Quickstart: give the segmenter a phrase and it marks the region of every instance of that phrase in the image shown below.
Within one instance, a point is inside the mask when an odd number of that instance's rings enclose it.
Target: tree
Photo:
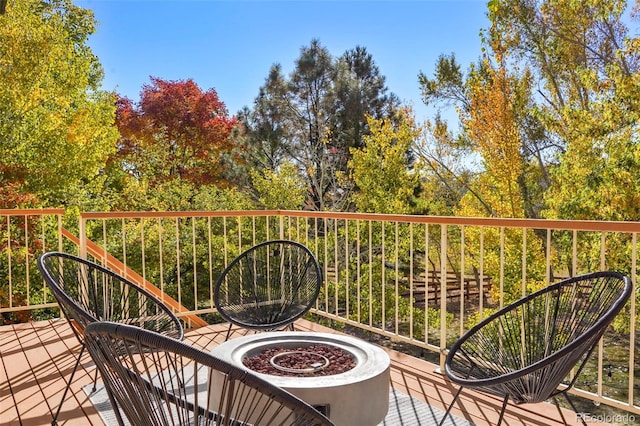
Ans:
[[[280,65],[276,64],[271,67],[268,77],[255,100],[253,111],[245,106],[238,114],[238,125],[232,137],[239,153],[239,161],[235,161],[235,167],[228,173],[233,175],[233,179],[240,186],[259,192],[261,191],[252,187],[249,177],[252,172],[261,173],[275,173],[287,158],[287,138],[286,119],[287,111],[286,104],[287,82],[282,74]]]
[[[482,165],[470,181],[457,213],[465,215],[519,215],[568,219],[637,220],[640,210],[637,193],[640,188],[638,129],[640,91],[638,75],[639,54],[637,38],[630,37],[623,15],[627,9],[625,1],[491,0],[488,4],[491,25],[483,34],[483,60],[463,74],[452,56],[440,58],[434,80],[420,75],[425,103],[450,102],[456,106],[463,126],[461,135],[456,138],[438,137],[437,141],[481,155]],[[507,253],[486,253],[484,270],[491,275],[503,258],[511,270],[505,271],[505,288],[516,287],[522,273],[516,266],[521,254],[518,249]],[[571,238],[553,237],[550,248],[545,234],[532,232],[527,238],[527,246],[539,246],[539,252],[568,252]],[[543,283],[545,259],[540,255],[527,260],[527,276]],[[476,253],[481,238],[472,230],[464,237],[470,253]],[[585,258],[599,258],[600,254],[590,248],[601,246],[585,240],[580,243]],[[522,237],[506,229],[503,237],[507,247],[516,247]],[[484,232],[485,248],[499,237],[494,231]],[[572,266],[557,261],[552,268],[573,274]],[[445,134],[438,125],[432,127],[439,136]],[[610,252],[625,245],[611,243]]]
[[[302,48],[300,56],[296,61],[294,70],[291,75],[286,96],[286,107],[289,111],[287,135],[287,153],[295,164],[299,165],[309,185],[309,196],[314,210],[326,210],[328,203],[330,206],[329,193],[330,189],[336,187],[335,174],[330,161],[331,152],[327,148],[327,137],[329,128],[330,110],[332,105],[333,63],[330,53],[318,40],[312,40],[311,45]]]
[[[486,58],[483,73],[474,74],[470,80],[470,100],[468,112],[462,115],[462,121],[475,148],[483,160],[484,172],[473,184],[477,190],[468,194],[482,194],[481,198],[476,196],[469,197],[475,207],[466,204],[463,199],[462,215],[475,216],[479,212],[486,216],[509,217],[525,217],[524,196],[527,192],[524,182],[525,159],[522,153],[523,145],[520,134],[520,123],[519,116],[524,110],[522,101],[527,98],[529,91],[527,76],[521,79],[508,74],[503,62],[495,66]],[[497,54],[499,62],[502,57]]]
[[[533,84],[539,88],[536,106],[528,111],[543,124],[547,137],[555,145],[555,156],[547,159],[551,177],[551,186],[545,197],[547,205],[545,216],[571,219],[636,220],[640,215],[640,205],[637,200],[640,180],[636,171],[639,166],[637,125],[640,109],[640,86],[638,82],[638,39],[630,36],[623,17],[627,7],[626,2],[621,0],[567,2],[520,0],[492,0],[489,4],[489,14],[492,24],[489,35],[493,43],[501,43],[514,67],[526,63],[531,69],[535,79]]]
[[[379,119],[394,117],[399,104],[395,94],[387,94],[388,89],[385,85],[385,78],[380,72],[371,55],[364,47],[358,46],[346,52],[336,61],[333,91],[334,95],[334,105],[330,123],[330,146],[341,154],[336,158],[343,163],[336,165],[337,170],[346,171],[346,164],[350,158],[350,149],[364,147],[364,137],[369,134],[369,127],[368,123],[370,118]]]
[[[288,79],[283,76],[280,65],[273,66],[254,104],[254,109],[243,114],[243,120],[246,151],[253,158],[249,163],[275,170],[285,159],[295,165],[306,182],[308,189],[308,206],[316,210],[339,210],[349,207],[349,198],[353,185],[346,179],[351,147],[362,147],[364,135],[368,133],[366,115],[379,118],[393,116],[398,100],[392,95],[388,95],[384,80],[370,55],[362,46],[349,51],[335,61],[327,49],[317,40],[312,40],[310,45],[302,48],[294,69]]]
[[[413,146],[414,153],[421,165],[421,203],[425,208],[420,212],[428,215],[451,216],[457,212],[461,201],[466,192],[473,192],[470,183],[473,176],[465,162],[468,161],[464,155],[459,155],[460,150],[454,140],[454,135],[448,128],[447,124],[438,117],[432,122],[426,121],[421,135]]]
[[[409,163],[407,153],[420,132],[415,126],[413,118],[408,111],[402,111],[400,115],[400,122],[397,126],[390,120],[369,118],[367,123],[371,130],[370,134],[364,137],[364,145],[361,149],[355,148],[351,149],[352,158],[349,163],[353,179],[359,190],[353,196],[357,210],[361,212],[378,213],[409,214],[415,212],[416,198],[416,193],[420,186],[419,174],[414,171]]]
[[[465,127],[460,137],[450,140],[455,148],[471,148],[482,155],[486,169],[477,181],[485,189],[469,187],[468,200],[474,198],[488,214],[494,214],[489,192],[505,194],[505,189],[495,185],[505,183],[505,176],[497,176],[518,169],[523,171],[518,180],[525,217],[636,220],[640,213],[637,196],[640,180],[634,172],[639,165],[637,126],[640,102],[638,39],[630,37],[623,15],[627,9],[626,2],[617,0],[601,1],[560,2],[548,0],[493,0],[487,3],[491,25],[484,33],[484,61],[464,75],[452,55],[440,57],[433,80],[421,74],[420,79],[425,103],[447,102],[455,104]],[[522,167],[487,163],[488,158],[498,159],[493,154],[506,151],[519,138]],[[506,113],[512,114],[514,124],[502,126],[502,133],[511,132],[513,136],[487,139],[489,129],[507,118]],[[495,96],[510,92],[510,107]],[[498,78],[512,82],[497,87]],[[486,149],[478,151],[482,139]],[[490,139],[494,145],[490,150],[486,143]]]
[[[207,185],[227,185],[224,176],[222,164],[223,154],[232,152],[233,148],[230,138],[231,132],[236,123],[235,118],[229,117],[226,109],[213,88],[203,93],[193,80],[175,81],[167,81],[157,78],[151,78],[151,84],[143,86],[140,102],[135,106],[128,98],[118,99],[117,124],[122,136],[118,144],[117,160],[128,173],[140,181],[147,181],[152,188],[164,182],[178,180],[194,186]]]
[[[0,87],[0,188],[0,207],[68,205],[74,194],[84,191],[87,186],[98,185],[107,158],[114,150],[117,138],[117,130],[114,126],[114,96],[99,89],[103,75],[99,62],[86,44],[88,36],[95,31],[95,21],[91,11],[75,6],[68,0],[26,0],[7,3],[5,14],[0,15],[0,81],[4,82]]]
[[[280,64],[275,64],[271,68],[263,86],[260,88],[258,97],[254,100],[254,107],[252,111],[245,107],[240,113],[238,118],[243,130],[243,143],[245,147],[244,158],[249,166],[264,169],[275,170],[287,158],[286,147],[287,131],[286,127],[288,114],[287,99],[288,83],[283,75]]]
[[[549,185],[549,178],[546,164],[548,145],[544,140],[545,132],[539,120],[529,114],[534,105],[532,95],[532,77],[526,67],[520,72],[511,71],[504,58],[503,50],[499,44],[486,46],[481,62],[471,65],[467,74],[462,73],[453,55],[438,58],[434,80],[423,74],[419,75],[424,101],[428,104],[442,103],[455,105],[462,126],[460,134],[455,137],[449,135],[447,124],[436,117],[435,124],[428,124],[434,142],[436,155],[430,155],[429,151],[424,149],[419,153],[438,175],[448,180],[444,183],[449,187],[458,188],[462,182],[466,187],[458,214],[477,216],[540,217],[542,193]],[[474,157],[480,159],[480,165],[474,169],[472,161],[466,160],[467,167],[456,170],[447,167],[442,160],[442,151],[453,157]],[[476,178],[469,178],[472,173]]]

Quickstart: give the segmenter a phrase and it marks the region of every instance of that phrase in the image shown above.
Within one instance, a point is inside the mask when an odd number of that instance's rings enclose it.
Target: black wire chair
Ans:
[[[53,417],[52,425],[56,425],[59,414],[85,349],[83,330],[91,323],[106,320],[134,325],[158,332],[175,339],[183,340],[183,328],[181,323],[171,310],[152,294],[121,276],[110,270],[90,261],[70,254],[58,252],[48,252],[39,257],[38,266],[42,276],[52,292],[78,340],[82,346],[59,405]],[[97,380],[94,380],[94,392]]]
[[[235,366],[187,344],[138,327],[109,322],[97,322],[85,327],[85,340],[88,350],[101,373],[114,411],[119,407],[132,425],[275,425],[333,425],[330,420],[304,401],[247,370]],[[216,380],[211,380],[212,375],[216,375]]]
[[[227,335],[227,340],[234,324],[243,328],[253,330],[275,330],[287,328],[293,329],[294,321],[304,315],[314,304],[318,296],[322,282],[322,273],[317,260],[311,251],[304,245],[294,241],[282,240],[274,240],[257,244],[236,257],[223,271],[215,284],[214,295],[215,305],[219,313],[230,325]]]
[[[624,306],[632,293],[632,284],[629,278],[617,272],[597,272],[564,280],[529,295],[505,307],[473,327],[454,344],[446,357],[445,368],[447,376],[460,387],[440,424],[444,421],[464,387],[471,388],[502,397],[503,402],[497,425],[501,424],[509,398],[517,404],[542,402],[552,398],[558,404],[556,395],[563,394],[575,412],[577,410],[567,393],[575,383],[596,345],[608,326]],[[563,381],[573,369],[573,373],[568,382]],[[559,413],[566,422],[558,405]]]

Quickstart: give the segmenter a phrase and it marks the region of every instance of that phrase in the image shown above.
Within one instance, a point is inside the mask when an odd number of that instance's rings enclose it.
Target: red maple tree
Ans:
[[[229,117],[225,104],[219,100],[217,93],[213,88],[203,92],[193,80],[169,81],[151,77],[151,83],[143,86],[138,105],[125,97],[118,98],[116,122],[121,134],[117,155],[123,162],[127,171],[141,178],[147,178],[150,183],[179,178],[190,181],[196,184],[223,184],[221,158],[223,153],[232,151],[233,145],[229,137],[236,122],[235,117]]]

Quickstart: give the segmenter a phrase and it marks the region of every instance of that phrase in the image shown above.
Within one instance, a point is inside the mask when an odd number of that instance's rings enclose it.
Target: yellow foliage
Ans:
[[[115,99],[113,95],[97,89],[102,72],[97,59],[84,44],[89,34],[93,33],[95,22],[91,11],[74,6],[70,1],[44,2],[37,0],[23,0],[8,3],[6,14],[0,15],[0,81],[12,84],[0,84],[0,156],[1,184],[19,185],[21,193],[34,194],[48,206],[66,203],[79,192],[78,187],[95,180],[103,168],[109,155],[114,152],[118,134],[114,126],[115,110]],[[13,208],[8,200],[0,200],[0,204]]]
[[[470,193],[467,199],[473,205],[467,205],[463,199],[461,213],[474,216],[487,216],[487,206],[491,207],[490,215],[502,217],[524,217],[523,199],[518,181],[523,171],[524,162],[521,152],[522,145],[517,124],[515,96],[513,86],[516,82],[508,76],[504,67],[493,69],[487,60],[486,68],[489,77],[476,77],[471,83],[470,109],[463,117],[463,123],[467,131],[484,163],[486,171],[475,184],[473,198]],[[480,194],[484,202],[484,206],[474,207],[476,194]]]

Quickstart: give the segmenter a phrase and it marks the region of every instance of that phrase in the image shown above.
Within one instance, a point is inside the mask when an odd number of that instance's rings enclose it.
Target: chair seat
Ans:
[[[463,387],[467,387],[503,397],[504,401],[500,417],[501,421],[508,398],[517,404],[541,402],[562,393],[573,407],[567,394],[587,362],[593,350],[608,326],[624,306],[632,294],[632,284],[629,278],[617,272],[606,271],[582,275],[552,284],[509,305],[483,320],[458,339],[451,348],[445,361],[445,371],[451,381]],[[447,413],[459,395],[458,391]],[[572,378],[565,380],[573,370]]]
[[[332,422],[313,407],[285,390],[274,385],[253,372],[242,369],[210,354],[177,340],[137,327],[110,322],[95,322],[86,327],[84,334],[87,348],[102,376],[112,407],[119,407],[131,424],[155,426],[200,425],[266,425],[331,426]],[[213,382],[209,379],[211,374],[219,375],[222,380]],[[210,396],[214,393],[220,396],[216,403]],[[123,352],[122,348],[132,348]]]
[[[240,304],[236,305],[232,308],[227,309],[227,313],[233,316],[236,323],[245,328],[265,329],[264,330],[280,328],[287,325],[292,317],[297,316],[299,312],[306,311],[307,306],[300,304],[285,304],[278,300],[275,301]]]
[[[184,334],[182,324],[173,312],[151,293],[109,269],[83,258],[62,252],[48,252],[38,258],[38,267],[43,278],[52,292],[82,347],[52,422],[55,425],[63,403],[85,348],[84,331],[89,324],[99,321],[109,320],[123,324],[128,324],[154,331],[175,339],[181,340]]]
[[[214,302],[219,314],[229,323],[246,329],[261,330],[271,330],[282,329],[292,325],[295,320],[303,316],[314,304],[321,288],[322,276],[320,267],[315,257],[309,248],[298,242],[286,240],[271,240],[253,246],[236,257],[223,271],[217,280],[214,289]]]

